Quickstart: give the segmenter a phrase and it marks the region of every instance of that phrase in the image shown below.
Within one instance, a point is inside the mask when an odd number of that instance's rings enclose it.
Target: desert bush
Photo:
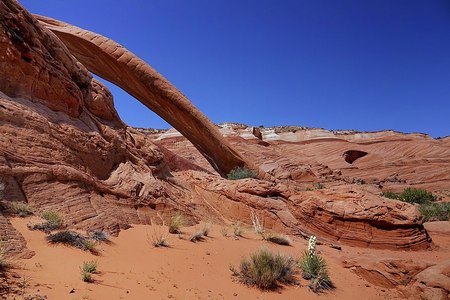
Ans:
[[[242,227],[240,222],[236,222],[238,223],[232,224],[233,232],[234,236],[237,237],[242,237],[244,232],[245,232],[245,229]]]
[[[332,288],[333,286],[328,274],[328,268],[325,260],[319,255],[315,252],[316,240],[316,236],[311,236],[308,244],[308,248],[303,254],[301,258],[298,263],[299,266],[302,271],[302,275],[304,279],[311,279],[309,286],[314,292],[318,292],[322,289]]]
[[[423,204],[435,201],[437,197],[432,194],[432,193],[422,189],[410,188],[406,188],[403,192],[399,193],[391,192],[382,192],[381,196],[393,199],[395,199],[410,203]]]
[[[195,232],[190,236],[189,240],[192,242],[202,241],[204,239],[203,237],[204,235],[203,230],[199,230]]]
[[[63,224],[63,220],[61,216],[56,212],[52,211],[46,211],[41,214],[41,219],[42,217],[45,221],[45,222],[37,224],[34,225],[30,227],[30,229],[35,230],[42,230],[40,231],[50,232],[54,230],[59,229],[61,228]]]
[[[291,241],[287,236],[276,234],[270,234],[266,236],[265,235],[265,240],[266,240],[273,243],[281,245],[290,246],[292,242]]]
[[[321,183],[316,183],[315,186],[316,189],[322,189],[326,187]]]
[[[210,231],[211,224],[209,223],[205,223],[201,231],[202,231],[203,236],[207,237],[209,235]]]
[[[230,269],[240,282],[250,286],[256,286],[262,289],[272,289],[277,287],[279,283],[289,284],[294,282],[294,276],[295,272],[294,267],[294,261],[291,257],[280,254],[275,254],[264,248],[251,255],[250,259],[243,259],[240,264],[239,270],[235,269],[232,265]]]
[[[164,228],[152,225],[152,232],[150,235],[147,231],[147,239],[149,243],[155,247],[170,247],[170,244],[168,240],[168,234],[169,233],[165,232]]]
[[[264,236],[264,227],[261,223],[258,217],[254,211],[252,209],[251,214],[251,219],[255,233],[260,234],[258,235]]]
[[[85,251],[89,251],[94,253],[97,252],[96,247],[95,241],[90,240],[89,238],[82,235],[74,231],[64,230],[47,236],[47,241],[51,243],[60,243],[71,246],[81,249]]]
[[[180,233],[181,232],[180,230],[181,228],[184,224],[184,220],[182,215],[180,214],[182,213],[176,213],[171,217],[169,227],[169,233],[176,234]]]
[[[105,242],[109,241],[109,237],[107,233],[105,231],[101,230],[95,230],[90,233],[89,234],[90,239],[91,239],[94,241],[101,242]]]
[[[450,219],[450,203],[448,202],[440,202],[438,203],[428,203],[422,204],[419,206],[419,210],[421,213],[423,217],[425,222],[432,221],[446,221]]]
[[[84,261],[83,264],[82,271],[89,273],[95,273],[97,272],[97,268],[98,264],[97,261]]]
[[[229,172],[228,176],[226,177],[230,180],[236,180],[248,178],[256,178],[257,176],[258,175],[254,172],[245,167],[236,167],[236,168]]]
[[[33,214],[33,212],[32,208],[28,203],[20,202],[13,202],[11,205],[12,208],[15,214],[16,214],[20,217],[26,217]]]
[[[92,276],[91,273],[86,272],[82,270],[81,273],[81,277],[82,281],[86,282],[90,283],[88,282],[93,282]]]

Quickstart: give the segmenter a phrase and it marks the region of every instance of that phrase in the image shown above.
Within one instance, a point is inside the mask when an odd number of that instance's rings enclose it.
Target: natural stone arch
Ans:
[[[245,166],[257,172],[260,178],[265,178],[266,174],[236,151],[223,137],[215,125],[190,102],[187,98],[166,79],[149,65],[125,48],[114,41],[103,36],[51,18],[35,15],[39,22],[52,31],[66,46],[72,54],[78,60],[92,72],[105,79],[119,86],[169,123],[191,142],[221,176],[226,176],[234,167]]]

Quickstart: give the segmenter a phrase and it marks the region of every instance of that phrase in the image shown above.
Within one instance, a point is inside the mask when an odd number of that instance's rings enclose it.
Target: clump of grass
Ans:
[[[149,243],[155,247],[170,247],[170,244],[168,240],[168,233],[164,231],[165,230],[161,227],[157,227],[153,225],[152,226],[152,233],[149,235],[147,231],[147,239]]]
[[[252,209],[251,214],[251,219],[255,233],[260,234],[258,235],[264,236],[264,227],[261,223],[258,217],[254,211]]]
[[[181,213],[177,212],[171,217],[169,227],[169,233],[173,234],[177,234],[181,233],[180,229],[184,224],[184,219]]]
[[[281,283],[290,284],[295,282],[294,277],[295,272],[294,267],[295,263],[291,257],[280,254],[275,254],[264,248],[252,254],[249,259],[244,259],[240,262],[239,270],[230,265],[230,269],[240,282],[250,286],[255,286],[261,289],[274,289]]]
[[[63,224],[63,220],[61,216],[56,212],[52,211],[46,211],[41,214],[41,218],[42,218],[46,221],[42,223],[36,224],[30,227],[30,229],[35,230],[40,230],[46,232],[50,232],[61,228]]]
[[[0,271],[1,271],[5,269],[9,266],[9,260],[7,257],[7,250],[8,250],[4,242],[0,240]]]
[[[97,261],[84,261],[83,264],[82,271],[89,273],[95,273],[97,272],[97,268],[98,264]]]
[[[445,221],[450,220],[450,202],[441,202],[437,203],[428,203],[422,204],[419,206],[419,210],[421,213],[423,217],[425,222],[434,221]]]
[[[316,183],[315,186],[316,189],[322,189],[326,187],[321,183]]]
[[[238,223],[232,224],[233,232],[234,236],[237,237],[242,237],[244,232],[245,232],[245,229],[242,227],[240,222],[236,222]]]
[[[210,231],[211,224],[209,223],[205,223],[201,231],[202,231],[203,236],[207,237],[209,235]]]
[[[51,243],[60,243],[78,248],[84,251],[89,251],[93,253],[97,253],[96,245],[95,241],[89,239],[89,238],[82,235],[74,231],[64,230],[47,236],[47,241]]]
[[[227,227],[222,227],[221,229],[221,233],[224,237],[228,237],[229,236],[228,229]]]
[[[432,194],[432,193],[422,189],[412,188],[406,188],[403,192],[399,193],[391,192],[382,192],[381,196],[393,199],[395,199],[399,200],[413,204],[413,203],[420,204],[424,204],[432,202],[436,200],[436,196]]]
[[[230,180],[236,180],[248,178],[256,178],[257,176],[258,175],[254,172],[245,167],[236,167],[236,168],[229,172],[228,176],[226,177]]]
[[[82,281],[91,283],[92,281],[93,283],[92,275],[90,274],[93,274],[97,272],[97,262],[95,261],[87,261],[83,262],[83,267],[79,269],[81,269],[81,277]]]
[[[20,217],[26,217],[33,214],[33,210],[31,206],[27,203],[21,202],[13,202],[11,206],[15,214],[16,214]]]
[[[195,232],[190,236],[189,240],[192,242],[202,241],[204,238],[204,234],[203,230],[199,230]]]
[[[107,233],[105,231],[101,230],[93,230],[89,235],[90,239],[91,239],[94,241],[101,242],[105,242],[109,241],[109,237]]]
[[[318,292],[323,289],[333,288],[333,284],[329,277],[328,272],[328,268],[326,262],[320,255],[315,253],[316,240],[316,236],[311,236],[309,240],[308,246],[308,250],[306,250],[301,258],[298,263],[299,266],[302,271],[302,275],[304,279],[311,280],[309,286],[314,292]]]
[[[292,242],[287,236],[276,234],[270,234],[266,236],[265,237],[264,239],[270,242],[281,245],[289,246],[293,243]]]

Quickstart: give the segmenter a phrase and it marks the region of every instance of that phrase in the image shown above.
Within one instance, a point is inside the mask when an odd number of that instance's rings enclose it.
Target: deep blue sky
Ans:
[[[176,86],[203,112],[215,123],[230,121],[258,126],[297,125],[330,129],[353,129],[370,131],[388,129],[406,132],[424,132],[436,137],[450,135],[450,0],[382,0],[372,1],[350,0],[147,0],[108,1],[104,0],[20,0],[22,4],[31,12],[59,19],[112,38],[145,60]],[[123,120],[133,126],[162,128],[169,127],[165,122],[117,87],[108,84],[115,97],[115,105]]]

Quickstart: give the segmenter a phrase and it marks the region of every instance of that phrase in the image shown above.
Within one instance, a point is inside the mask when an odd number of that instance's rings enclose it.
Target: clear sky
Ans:
[[[368,131],[391,129],[406,132],[424,132],[436,137],[450,135],[450,0],[307,0],[128,0],[124,1],[112,0],[19,0],[29,11],[55,18],[109,37],[120,43],[146,61],[176,86],[204,113],[215,123],[238,122],[256,126],[295,125],[333,129],[354,129]],[[166,128],[171,126],[120,89],[108,84],[115,98],[115,105],[122,119],[130,125],[141,127]]]

